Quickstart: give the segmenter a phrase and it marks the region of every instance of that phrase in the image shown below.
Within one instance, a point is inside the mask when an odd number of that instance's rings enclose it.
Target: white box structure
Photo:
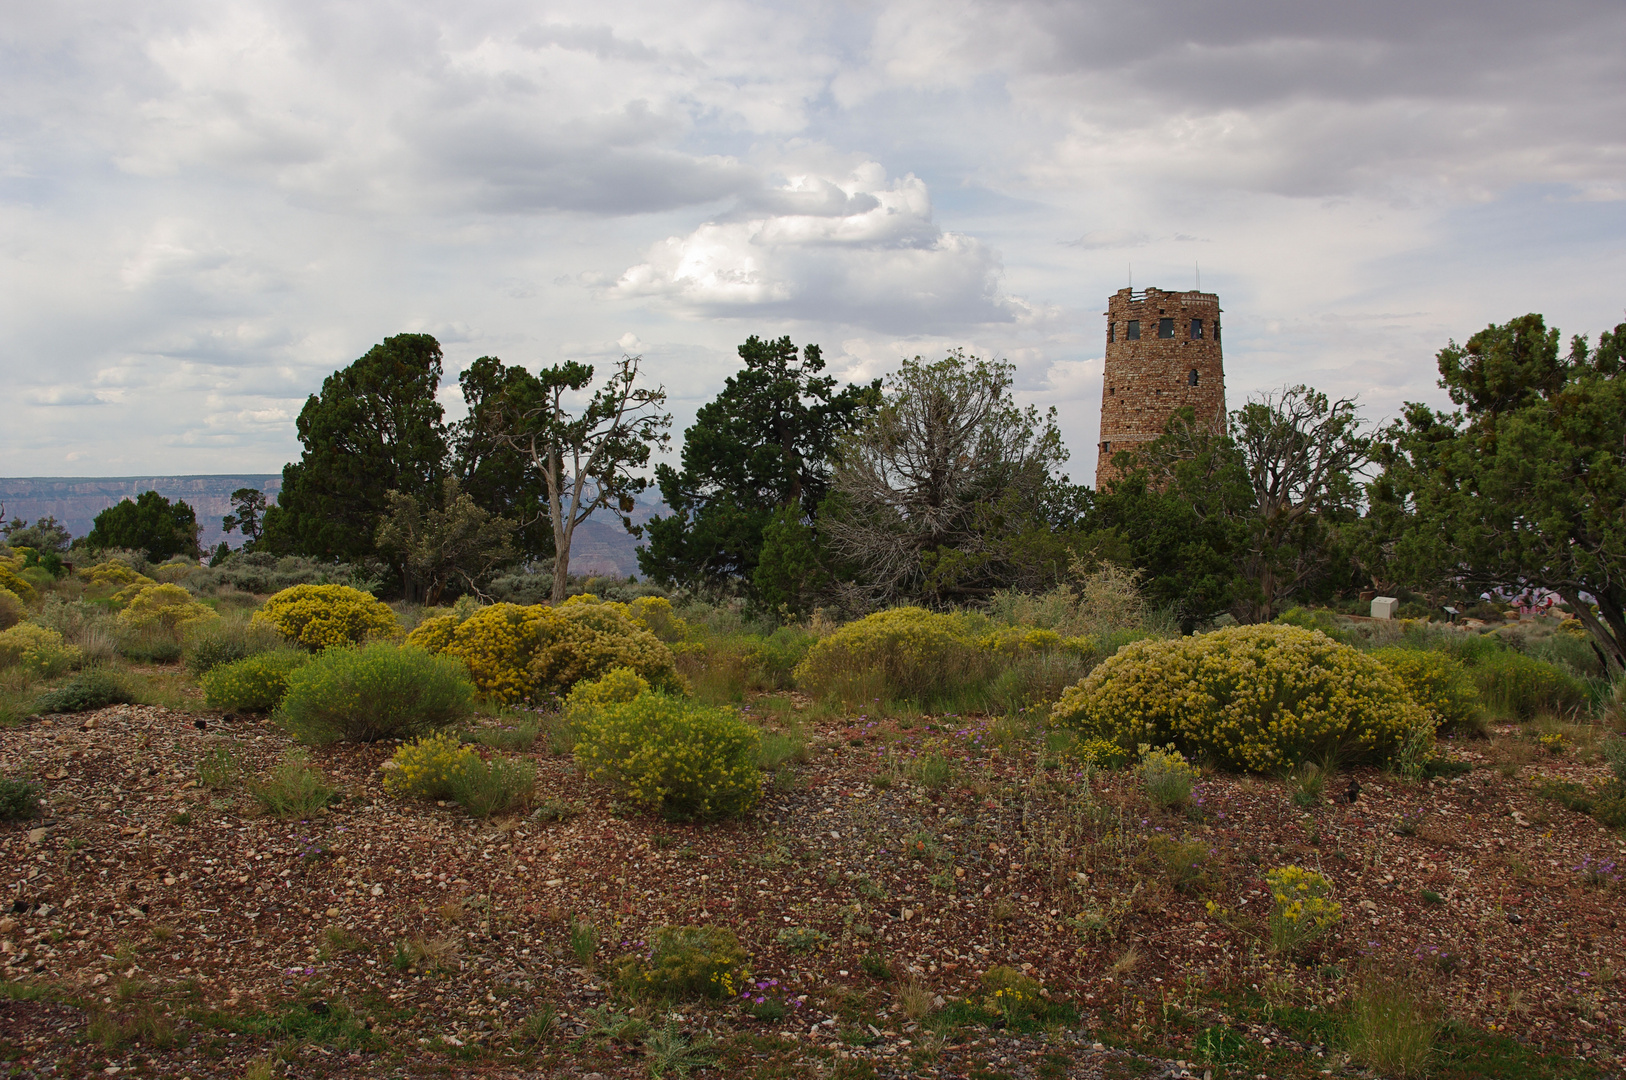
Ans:
[[[1399,602],[1396,598],[1386,597],[1375,597],[1371,603],[1371,617],[1376,619],[1391,620],[1395,618]]]

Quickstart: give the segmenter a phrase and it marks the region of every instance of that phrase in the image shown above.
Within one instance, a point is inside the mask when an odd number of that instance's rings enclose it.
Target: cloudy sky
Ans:
[[[1093,475],[1106,295],[1126,283],[1217,290],[1225,308],[1229,397],[1297,381],[1360,397],[1375,420],[1410,398],[1441,402],[1431,356],[1448,339],[1534,309],[1568,332],[1596,332],[1626,319],[1626,8],[1616,0],[1435,2],[857,2],[329,3],[166,0],[32,4],[5,0],[0,21],[0,366],[5,378],[0,473],[9,476],[274,471],[298,451],[292,420],[325,376],[395,331],[430,331],[445,345],[450,374],[485,353],[530,366],[639,353],[670,393],[680,428],[737,363],[732,348],[752,332],[820,343],[838,373],[871,378],[906,356],[959,347],[1016,363],[1022,399],[1059,407],[1076,479]]]

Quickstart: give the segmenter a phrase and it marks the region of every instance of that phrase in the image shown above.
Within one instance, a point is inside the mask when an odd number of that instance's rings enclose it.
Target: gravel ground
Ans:
[[[520,816],[475,823],[459,807],[388,799],[377,778],[394,745],[322,748],[311,759],[344,793],[340,802],[305,822],[262,817],[244,790],[199,787],[197,761],[216,746],[229,746],[251,773],[271,768],[290,742],[265,720],[125,706],[0,731],[0,771],[31,774],[48,792],[45,818],[0,825],[0,865],[12,902],[0,919],[0,957],[6,979],[44,991],[0,1000],[0,1063],[14,1076],[136,1075],[234,1077],[275,1052],[294,1076],[646,1076],[651,1062],[639,1044],[592,1035],[612,961],[661,926],[708,922],[732,928],[790,1008],[783,1020],[750,1020],[733,1005],[682,1008],[671,1022],[694,1039],[720,1039],[717,1070],[764,1076],[1182,1076],[1185,1062],[1098,1044],[1178,1047],[1194,1028],[1222,1023],[1271,1052],[1343,1072],[1337,1053],[1224,1011],[1226,993],[1307,1007],[1332,1001],[1339,974],[1374,967],[1396,974],[1455,1019],[1615,1069],[1623,1062],[1626,982],[1622,837],[1540,796],[1539,781],[1601,778],[1601,766],[1538,753],[1516,728],[1452,748],[1477,768],[1456,779],[1411,785],[1365,770],[1336,777],[1319,806],[1299,807],[1282,781],[1209,776],[1188,813],[1154,810],[1125,773],[1087,777],[1042,765],[1034,751],[975,720],[807,724],[812,755],[780,772],[760,808],[745,821],[687,827],[627,813],[538,744],[538,797],[573,808],[563,821]],[[907,1015],[905,985],[952,1009],[994,964],[1015,967],[1079,1010],[1081,1022],[1024,1035],[974,1026],[941,1034]],[[1259,947],[1269,900],[1263,872],[1287,862],[1321,869],[1345,913],[1339,932],[1293,962]],[[603,941],[586,963],[570,947],[572,920],[592,921]],[[558,1020],[538,1041],[515,1041],[523,1019],[547,1006]],[[783,929],[817,930],[791,948]],[[1602,882],[1587,884],[1578,868],[1601,868]],[[404,942],[418,959],[393,963]]]

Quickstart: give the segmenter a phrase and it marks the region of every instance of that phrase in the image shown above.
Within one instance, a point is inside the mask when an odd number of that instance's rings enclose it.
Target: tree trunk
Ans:
[[[553,572],[553,580],[550,602],[555,605],[563,602],[566,598],[569,571],[570,541],[567,534],[562,544],[556,539]]]

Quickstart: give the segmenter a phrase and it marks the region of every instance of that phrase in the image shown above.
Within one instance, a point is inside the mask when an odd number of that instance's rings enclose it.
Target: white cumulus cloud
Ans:
[[[1000,293],[1001,267],[996,253],[974,237],[941,229],[934,221],[927,184],[912,174],[889,180],[880,164],[869,162],[840,177],[800,175],[745,199],[735,212],[704,223],[686,235],[668,237],[651,248],[644,261],[625,270],[610,291],[625,298],[656,298],[695,315],[763,314],[886,328],[1009,322],[1018,308]]]

